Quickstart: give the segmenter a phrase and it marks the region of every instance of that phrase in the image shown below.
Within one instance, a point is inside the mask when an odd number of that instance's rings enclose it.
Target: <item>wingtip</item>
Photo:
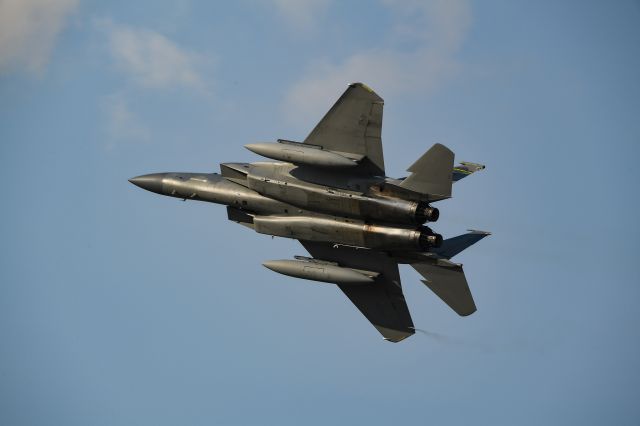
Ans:
[[[383,340],[388,341],[393,343],[397,343],[415,334],[415,331],[410,326],[405,330],[398,329],[394,329],[373,324],[376,329],[382,334]]]

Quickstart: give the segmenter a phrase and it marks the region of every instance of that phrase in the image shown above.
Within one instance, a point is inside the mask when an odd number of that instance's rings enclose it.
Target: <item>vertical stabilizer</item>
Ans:
[[[402,181],[399,186],[408,190],[423,194],[427,194],[439,199],[451,197],[452,187],[452,172],[454,164],[454,153],[444,145],[440,144],[435,144],[423,155],[407,170],[411,175]]]

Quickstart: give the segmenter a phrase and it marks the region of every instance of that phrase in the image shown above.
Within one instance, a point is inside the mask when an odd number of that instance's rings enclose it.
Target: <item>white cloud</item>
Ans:
[[[319,15],[323,14],[329,4],[329,0],[273,0],[277,10],[287,22],[290,27],[297,30],[307,30],[313,28],[315,21]]]
[[[119,69],[125,72],[139,85],[150,88],[165,88],[179,86],[197,89],[206,89],[204,81],[197,69],[207,61],[204,56],[181,47],[161,34],[151,30],[110,24],[105,24],[109,38],[109,47]]]
[[[384,0],[384,4],[395,14],[396,22],[389,36],[389,44],[399,47],[374,49],[356,53],[339,63],[333,63],[325,59],[311,64],[309,74],[291,87],[285,99],[284,112],[290,120],[309,124],[319,118],[350,82],[362,81],[384,96],[399,94],[408,92],[426,94],[440,85],[446,77],[456,71],[457,65],[454,56],[464,39],[471,22],[471,12],[467,0]]]
[[[127,142],[146,143],[150,141],[151,133],[148,127],[144,125],[134,113],[130,109],[126,97],[121,92],[107,96],[103,104],[107,114],[108,149],[113,149],[118,143]]]
[[[77,7],[78,0],[1,0],[0,5],[0,72],[8,70],[25,69],[31,72],[38,73],[43,71],[50,57],[57,36],[63,27],[67,16]]]

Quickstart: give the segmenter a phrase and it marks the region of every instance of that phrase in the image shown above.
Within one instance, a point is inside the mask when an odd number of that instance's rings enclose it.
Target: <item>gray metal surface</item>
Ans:
[[[380,273],[373,285],[363,286],[356,286],[340,285],[339,287],[351,301],[382,335],[387,341],[398,342],[414,334],[414,325],[406,303],[402,289],[397,262],[393,258],[382,252],[351,247],[334,247],[330,244],[306,241],[300,241],[306,250],[315,258],[337,262],[346,267],[375,271]]]
[[[429,263],[411,264],[425,279],[421,281],[428,287],[450,307],[461,316],[468,316],[476,311],[476,306],[461,265],[444,261],[446,262]]]
[[[446,198],[451,196],[452,188],[452,173],[454,162],[454,153],[442,144],[435,144],[422,156],[412,165],[407,170],[412,174],[400,183],[400,187],[419,193],[424,193],[434,195],[439,198]]]
[[[360,285],[373,283],[375,278],[380,274],[363,271],[359,271],[355,269],[349,268],[326,262],[317,262],[302,260],[271,260],[263,262],[263,266],[275,272],[297,278],[336,284],[349,285]]]
[[[441,246],[433,249],[433,252],[444,258],[449,259],[453,257],[464,250],[487,236],[492,235],[488,232],[475,230],[470,230],[470,232],[459,236],[444,240]]]
[[[352,83],[307,137],[303,143],[319,146],[329,150],[357,157],[366,157],[365,167],[371,174],[384,175],[385,170],[381,138],[381,132],[384,101],[372,89],[361,83]]]
[[[485,167],[475,163],[462,163],[454,168],[454,154],[445,145],[435,144],[407,170],[411,173],[406,179],[385,177],[381,138],[383,99],[362,83],[353,83],[302,143],[283,140],[273,143],[248,144],[247,148],[260,155],[281,161],[263,161],[251,163],[224,163],[220,165],[221,174],[168,172],[143,175],[129,179],[134,185],[152,192],[176,198],[221,204],[227,207],[228,219],[263,234],[300,240],[313,257],[266,261],[263,265],[276,272],[294,277],[337,284],[350,300],[387,340],[397,342],[413,334],[413,324],[403,295],[397,263],[409,263],[426,278],[423,283],[460,315],[469,315],[476,310],[462,267],[448,260],[490,233],[476,231],[446,240],[423,223],[438,221],[439,211],[429,203],[451,197],[452,182]]]
[[[245,145],[245,148],[257,154],[267,158],[289,162],[295,164],[299,164],[313,166],[334,168],[349,167],[354,167],[358,165],[357,161],[336,153],[300,143],[258,143]]]

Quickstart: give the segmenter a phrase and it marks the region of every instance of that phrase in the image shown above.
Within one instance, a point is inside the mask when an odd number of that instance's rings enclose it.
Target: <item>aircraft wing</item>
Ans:
[[[381,132],[384,100],[367,86],[361,83],[352,83],[307,137],[304,141],[305,144],[320,146],[331,151],[335,151],[353,159],[360,160],[362,168],[375,175],[384,176],[385,172],[381,138]]]
[[[339,285],[341,289],[351,301],[382,335],[387,341],[398,342],[414,334],[413,324],[402,290],[397,262],[392,259],[384,253],[368,249],[360,249],[343,246],[334,247],[331,243],[300,241],[307,251],[315,258],[335,262],[341,266],[377,272],[381,273],[373,284],[361,285]]]

